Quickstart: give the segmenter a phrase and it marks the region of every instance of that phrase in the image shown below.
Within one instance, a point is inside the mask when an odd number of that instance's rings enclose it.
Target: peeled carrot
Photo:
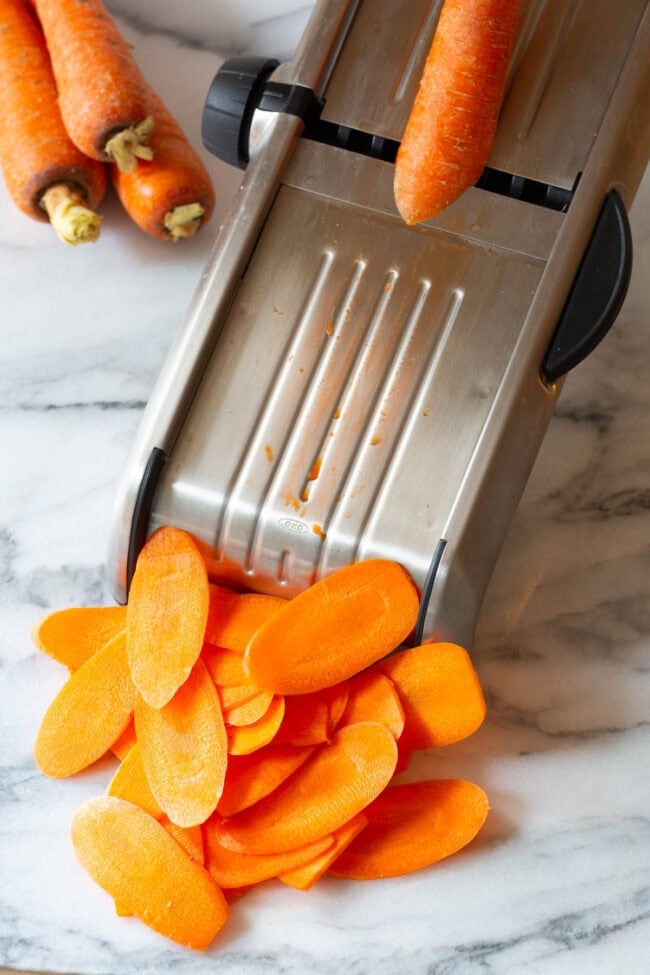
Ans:
[[[261,693],[273,696],[271,692],[262,692],[252,684],[248,683],[244,683],[239,685],[231,685],[223,687],[216,686],[221,703],[224,712],[249,702],[254,698]]]
[[[493,145],[518,18],[518,0],[445,0],[427,59],[417,95],[409,117],[397,157],[395,171],[395,197],[398,209],[406,222],[412,224],[432,218],[442,211],[478,180],[487,162]]]
[[[258,629],[246,649],[244,663],[251,680],[260,687],[284,694],[306,693],[336,684],[358,672],[384,656],[403,642],[415,625],[419,602],[415,587],[404,569],[396,563],[387,560],[375,559],[350,565],[326,577],[291,600]]]
[[[125,634],[121,633],[79,668],[69,679],[47,710],[38,732],[34,749],[34,756],[38,768],[47,775],[54,777],[66,777],[74,774],[96,761],[108,750],[125,729],[132,716],[135,698],[135,689],[131,680],[126,653]]]
[[[146,702],[152,707],[159,708],[168,702],[188,676],[201,651],[209,603],[209,592],[206,568],[198,549],[189,535],[174,528],[159,528],[149,539],[140,553],[131,585],[127,614],[127,649],[133,682]]]
[[[334,842],[331,836],[323,837],[297,849],[269,855],[251,855],[231,850],[220,843],[222,824],[218,818],[213,818],[204,825],[206,853],[206,866],[215,883],[220,887],[230,889],[248,886],[275,877],[284,872],[307,864],[333,846]]]
[[[266,711],[257,721],[241,726],[227,726],[228,742],[228,751],[230,755],[247,755],[263,747],[273,741],[282,722],[285,706],[285,698],[279,695],[275,695]]]
[[[228,817],[252,805],[272,792],[305,762],[313,752],[313,748],[288,745],[278,745],[272,743],[248,755],[230,755],[223,792],[216,810],[221,816]]]
[[[76,607],[53,612],[49,614],[35,624],[31,632],[32,640],[39,649],[73,671],[77,669],[110,640],[126,628],[126,606],[108,607]]]
[[[389,788],[364,810],[369,824],[337,860],[329,872],[334,876],[360,880],[399,876],[426,867],[458,851],[474,838],[484,823],[489,809],[487,797],[480,787],[470,782],[459,780],[436,780],[410,783]]]
[[[285,712],[282,724],[274,740],[277,744],[284,743],[302,746],[316,744],[327,741],[334,732],[345,710],[348,699],[348,682],[344,681],[336,685],[308,694],[288,696],[285,701]]]
[[[163,813],[159,820],[165,829],[179,844],[190,858],[202,866],[205,866],[205,854],[202,827],[198,825],[191,827],[179,827],[167,817]]]
[[[153,708],[138,696],[135,705],[135,723],[147,780],[152,793],[163,812],[178,826],[190,827],[203,823],[215,809],[223,788],[227,761],[227,739],[220,705],[216,689],[203,662],[198,660],[189,677],[168,703],[161,708]]]
[[[202,657],[216,685],[221,687],[241,685],[245,684],[247,680],[243,667],[243,654],[223,647],[205,645],[202,651]],[[209,621],[205,630],[210,626]]]
[[[137,741],[133,718],[131,718],[124,731],[112,745],[111,750],[116,757],[123,760]]]
[[[77,813],[72,823],[72,840],[79,860],[94,880],[114,898],[121,911],[135,915],[156,931],[189,948],[204,949],[210,944],[228,918],[229,907],[223,895],[206,870],[188,856],[180,846],[155,819],[137,807],[121,799],[107,796],[88,800]]]
[[[147,86],[147,98],[154,125],[151,141],[153,160],[141,162],[134,170],[121,170],[117,167],[112,170],[113,182],[122,204],[133,221],[144,231],[154,237],[174,241],[193,236],[200,227],[210,219],[215,205],[214,191],[209,173],[178,123],[152,89]]]
[[[280,609],[287,605],[287,601],[279,597],[253,593],[237,593],[217,585],[210,585],[210,607],[205,632],[205,642],[213,647],[219,647],[243,654],[254,633]],[[227,682],[215,676],[216,683]]]
[[[285,852],[305,845],[335,831],[363,809],[384,789],[393,774],[397,758],[397,747],[394,738],[384,726],[370,721],[347,726],[338,731],[331,743],[320,746],[311,758],[277,789],[265,798],[226,821],[220,835],[220,842],[230,849],[246,853],[265,854]]]
[[[128,170],[136,167],[139,159],[151,159],[151,150],[146,144],[151,133],[152,123],[148,105],[146,84],[133,57],[132,50],[99,0],[33,0],[47,40],[59,94],[59,104],[66,128],[73,142],[88,157],[116,164]]]
[[[484,719],[486,708],[478,677],[467,652],[460,646],[449,643],[433,643],[402,651],[378,663],[372,670],[388,676],[396,688],[405,716],[405,726],[399,742],[400,750],[410,751],[442,746],[462,740],[476,731]]]
[[[145,771],[140,743],[136,743],[129,752],[122,760],[107,789],[107,794],[128,801],[142,809],[158,820],[162,817],[163,813],[150,788]]]
[[[50,222],[60,239],[70,244],[97,240],[100,228],[100,217],[94,212],[103,197],[106,186],[105,167],[84,156],[71,141],[63,123],[57,101],[57,90],[43,34],[33,15],[22,0],[4,0],[0,6],[0,162],[9,194],[18,208],[32,219]]]
[[[349,683],[349,693],[347,706],[341,720],[344,725],[361,721],[374,720],[384,724],[398,740],[404,729],[405,718],[403,708],[393,682],[381,672],[366,671],[354,677]]]
[[[224,721],[232,727],[240,727],[249,725],[261,719],[272,703],[274,696],[271,692],[263,691],[258,691],[253,697],[236,705],[232,708],[228,709],[224,711]]]
[[[309,890],[327,871],[332,864],[340,857],[343,852],[365,827],[369,823],[365,813],[359,813],[332,834],[333,843],[330,847],[307,862],[278,874],[278,879],[287,885],[303,891]]]

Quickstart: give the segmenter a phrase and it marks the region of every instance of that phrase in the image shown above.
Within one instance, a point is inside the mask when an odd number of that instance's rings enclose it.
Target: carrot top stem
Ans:
[[[165,228],[174,240],[188,238],[194,235],[199,228],[205,211],[203,206],[197,202],[182,205],[175,208],[167,213],[164,218],[164,224]]]
[[[80,243],[94,242],[99,238],[101,218],[96,212],[87,207],[83,195],[79,189],[67,183],[59,183],[49,186],[42,195],[40,205],[46,212],[53,228],[62,242],[74,246]]]
[[[120,130],[105,143],[105,150],[107,154],[115,163],[121,172],[131,172],[135,171],[139,159],[150,161],[153,157],[153,150],[147,143],[154,127],[153,115],[148,117],[134,125]]]

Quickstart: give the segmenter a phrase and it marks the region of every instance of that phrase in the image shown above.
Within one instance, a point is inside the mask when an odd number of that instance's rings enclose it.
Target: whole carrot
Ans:
[[[147,110],[145,82],[128,45],[100,0],[33,0],[44,31],[58,88],[61,113],[67,130],[75,145],[84,153],[94,159],[113,162],[127,170],[135,168],[139,158],[151,159],[151,150],[147,145],[153,122]]]
[[[42,31],[22,0],[2,0],[0,7],[0,161],[8,191],[18,208],[28,216],[39,221],[49,220],[60,238],[70,244],[97,240],[101,219],[94,211],[106,189],[106,174],[104,165],[87,158],[74,146],[66,132],[57,104],[57,91]]]
[[[486,164],[493,145],[517,23],[518,0],[445,0],[417,94],[404,134],[396,162],[394,190],[397,207],[405,221],[410,224],[433,218],[478,180]]]
[[[135,170],[126,173],[113,166],[112,177],[117,193],[128,214],[140,228],[151,236],[174,241],[192,236],[210,217],[214,208],[214,190],[207,170],[178,123],[152,89],[148,88],[148,102],[151,114],[155,121],[151,144],[154,155],[153,160],[141,162]]]

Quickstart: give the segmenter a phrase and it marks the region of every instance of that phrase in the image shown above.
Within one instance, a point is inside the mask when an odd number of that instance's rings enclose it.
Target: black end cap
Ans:
[[[225,61],[213,79],[204,106],[202,120],[202,139],[206,149],[230,165],[245,169],[249,161],[248,141],[252,116],[262,96],[266,80],[279,63],[276,59],[252,57],[232,57]]]

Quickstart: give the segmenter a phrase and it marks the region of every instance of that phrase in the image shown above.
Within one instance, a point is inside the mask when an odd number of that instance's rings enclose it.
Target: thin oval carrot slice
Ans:
[[[405,725],[400,741],[400,750],[410,751],[441,746],[459,741],[473,733],[481,724],[485,716],[486,706],[477,675],[467,652],[460,646],[448,642],[422,645],[396,654],[376,665],[374,669],[389,677],[395,686],[404,709]]]
[[[426,867],[458,851],[474,838],[484,823],[489,809],[488,798],[479,786],[462,780],[436,780],[410,783],[389,788],[364,810],[369,824],[328,871],[334,876],[351,879],[364,880],[398,876]]]
[[[230,755],[247,755],[269,744],[274,738],[282,722],[285,705],[285,698],[276,694],[263,716],[253,723],[239,727],[227,726],[228,742],[228,751]]]
[[[138,806],[158,820],[163,816],[163,812],[154,797],[148,782],[145,771],[140,744],[136,742],[120,764],[107,788],[107,794],[130,802]]]
[[[109,606],[107,607],[74,607],[50,613],[34,625],[31,634],[33,642],[43,652],[73,671],[77,669],[126,627],[126,606]]]
[[[220,687],[226,687],[247,684],[247,679],[243,667],[243,654],[226,648],[206,644],[202,651],[202,657],[216,685]]]
[[[175,839],[191,859],[203,866],[205,865],[205,855],[203,837],[202,826],[198,825],[191,827],[180,827],[175,824],[166,816],[162,814],[159,820],[168,833]]]
[[[279,853],[298,848],[335,831],[363,809],[385,788],[393,774],[397,758],[397,748],[394,737],[382,724],[363,722],[340,729],[330,744],[320,745],[312,757],[281,786],[268,796],[224,823],[220,839],[223,846],[246,853],[264,854]]]
[[[220,822],[215,816],[204,825],[206,852],[206,866],[216,885],[229,889],[247,886],[264,881],[309,862],[333,846],[333,838],[329,835],[297,849],[274,855],[250,855],[228,849],[220,843],[221,827]]]
[[[232,816],[270,794],[306,761],[313,752],[313,747],[301,747],[289,745],[278,745],[272,743],[248,755],[230,755],[223,791],[217,807],[217,812],[224,817]]]
[[[196,545],[188,534],[173,528],[163,527],[154,532],[141,551],[131,585],[127,614],[127,649],[133,682],[144,700],[152,707],[161,708],[169,701],[188,676],[201,652],[209,605],[209,588],[205,564]]]
[[[333,733],[345,709],[348,697],[348,683],[344,681],[336,685],[308,694],[288,696],[285,701],[285,712],[282,724],[274,740],[277,744],[284,743],[302,746],[313,745],[328,741]]]
[[[287,601],[279,597],[253,593],[237,593],[214,584],[210,588],[210,608],[205,633],[205,642],[213,646],[229,649],[243,654],[249,641],[258,628],[272,617]]]
[[[413,629],[418,614],[418,596],[414,585],[405,570],[395,562],[381,559],[373,559],[351,565],[326,577],[290,601],[256,631],[245,652],[244,665],[252,682],[263,688],[284,694],[308,693],[336,684],[364,669],[400,645]]]
[[[135,730],[135,726],[133,718],[131,718],[122,734],[118,738],[112,745],[111,750],[116,757],[122,761],[137,741]]]
[[[214,810],[222,792],[227,762],[227,738],[217,691],[203,662],[198,660],[186,682],[178,690],[170,702],[160,709],[150,707],[141,697],[137,698],[135,708],[136,729],[146,776],[153,794],[163,812],[178,826],[190,827],[203,823]]]
[[[405,724],[404,710],[392,681],[382,673],[369,671],[357,675],[351,679],[347,706],[341,720],[344,725],[362,721],[373,720],[384,724],[391,732],[397,740],[401,735]]]
[[[247,683],[239,685],[231,685],[223,687],[217,685],[217,689],[223,712],[227,711],[237,707],[248,702],[261,693],[271,693],[269,692],[262,692],[252,684]]]
[[[87,767],[107,752],[125,729],[131,719],[136,693],[131,680],[127,659],[125,634],[121,633],[74,672],[49,707],[43,719],[35,741],[34,755],[37,766],[44,774],[54,777],[67,777]]]
[[[204,949],[210,944],[228,918],[229,907],[223,895],[206,870],[190,858],[163,826],[138,807],[116,797],[104,796],[87,801],[75,815],[72,826],[72,841],[79,860],[91,877],[115,899],[120,911],[137,916],[150,927],[180,944],[196,949]]]
[[[273,692],[263,691],[258,691],[253,697],[229,709],[224,711],[224,721],[232,727],[239,727],[249,725],[261,719],[270,706],[274,698]]]
[[[287,885],[303,891],[309,890],[327,871],[349,845],[368,824],[368,819],[364,813],[360,813],[335,831],[332,836],[333,842],[331,847],[321,853],[308,862],[278,874],[278,879]]]

